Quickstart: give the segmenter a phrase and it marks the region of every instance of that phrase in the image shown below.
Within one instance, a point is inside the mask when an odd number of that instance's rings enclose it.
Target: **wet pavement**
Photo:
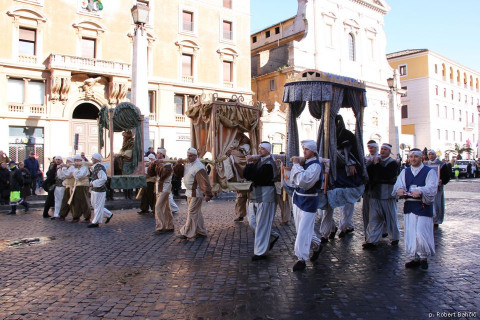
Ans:
[[[360,202],[355,207],[355,233],[340,239],[331,240],[324,248],[316,264],[308,263],[305,272],[293,272],[295,231],[293,221],[287,226],[280,226],[278,212],[273,227],[282,235],[266,261],[251,262],[254,236],[246,223],[234,223],[234,202],[225,200],[212,201],[202,207],[209,238],[182,242],[172,234],[154,235],[154,218],[150,215],[138,215],[135,210],[116,210],[110,223],[97,229],[87,229],[85,223],[72,223],[42,219],[40,210],[26,215],[18,211],[16,216],[0,215],[0,319],[94,319],[100,317],[118,319],[317,319],[331,318],[352,319],[444,319],[477,318],[480,310],[480,179],[452,181],[447,187],[446,220],[435,232],[436,256],[430,259],[428,271],[406,270],[403,265],[407,261],[402,238],[399,247],[391,247],[386,239],[375,251],[362,251],[363,233]],[[185,220],[185,201],[180,201],[180,212],[175,215],[176,231]],[[403,215],[399,214],[399,221],[403,233]]]

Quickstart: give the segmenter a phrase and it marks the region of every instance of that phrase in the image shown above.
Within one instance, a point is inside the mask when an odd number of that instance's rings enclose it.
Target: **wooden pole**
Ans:
[[[114,154],[113,152],[114,146],[113,147],[114,142],[114,138],[113,140],[114,135],[113,118],[113,113],[114,115],[113,108],[108,110],[109,116],[109,128],[110,156],[110,167],[109,172],[110,170],[110,176],[113,176],[114,174]]]
[[[323,158],[329,159],[329,140],[330,136],[329,132],[330,126],[329,119],[330,121],[330,107],[331,103],[328,101],[324,103],[324,145]],[[327,194],[329,172],[325,172],[324,187],[324,194]]]
[[[213,147],[212,154],[212,160],[216,160],[217,156],[217,152],[218,146],[216,134],[216,115],[217,107],[215,103],[214,103],[212,107],[212,111],[211,116],[212,116],[211,125],[212,126],[211,131],[211,139]],[[215,185],[216,181],[216,169],[215,164],[212,169],[212,186]]]
[[[290,104],[287,104],[286,111],[286,128],[285,133],[286,131],[285,140],[285,155],[286,155],[285,159],[285,163],[282,164],[285,166],[287,166],[287,151],[286,153],[288,146],[288,130],[289,118]],[[283,187],[284,171],[284,167],[282,166],[281,170],[282,176],[281,175],[282,191],[282,197],[283,201],[286,201],[287,197],[286,191]]]

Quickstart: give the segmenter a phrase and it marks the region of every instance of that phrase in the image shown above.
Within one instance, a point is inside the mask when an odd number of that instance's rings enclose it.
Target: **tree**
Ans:
[[[457,159],[459,160],[463,158],[462,157],[461,155],[465,152],[469,153],[470,155],[473,151],[473,149],[464,145],[461,148],[460,145],[456,143],[455,145],[455,149],[453,150],[450,149],[445,151],[446,154],[453,153],[455,154]]]

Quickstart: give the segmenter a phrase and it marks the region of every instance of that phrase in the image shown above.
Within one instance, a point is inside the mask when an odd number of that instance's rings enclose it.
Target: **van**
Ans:
[[[459,164],[459,177],[474,177],[476,176],[477,168],[477,164],[475,160],[456,160],[454,166],[452,166],[452,173],[454,176],[455,172],[455,165]],[[467,174],[467,167],[469,163],[472,165],[471,173]]]

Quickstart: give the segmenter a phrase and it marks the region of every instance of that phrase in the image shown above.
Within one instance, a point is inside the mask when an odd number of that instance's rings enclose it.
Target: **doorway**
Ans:
[[[74,145],[75,134],[79,134],[78,143],[78,150],[73,154],[79,154],[84,151],[86,156],[90,160],[92,154],[98,152],[98,114],[99,110],[97,106],[91,103],[85,102],[78,105],[74,110],[72,115],[71,130],[71,137],[72,145]]]

